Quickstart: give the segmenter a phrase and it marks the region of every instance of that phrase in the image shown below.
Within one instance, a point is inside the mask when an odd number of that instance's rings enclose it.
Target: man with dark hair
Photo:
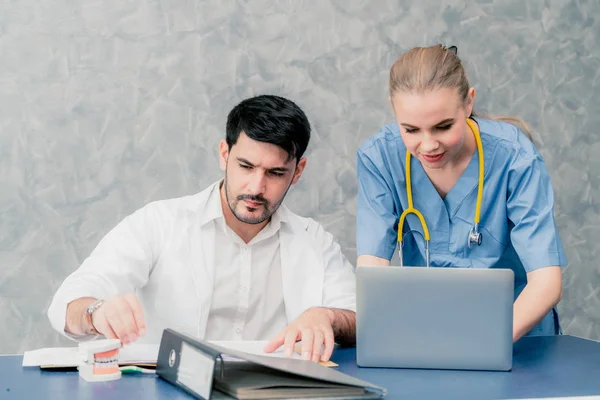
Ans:
[[[289,188],[298,181],[306,164],[304,153],[310,140],[310,125],[303,111],[291,101],[277,96],[263,95],[244,100],[228,114],[225,139],[219,144],[220,166],[226,177],[196,195],[150,203],[126,218],[105,236],[85,262],[62,283],[47,313],[54,328],[73,340],[90,340],[100,336],[119,339],[125,344],[133,342],[158,343],[164,328],[172,328],[206,340],[270,340],[264,351],[271,352],[283,346],[287,355],[291,355],[296,341],[302,341],[302,356],[313,361],[328,361],[335,342],[347,345],[355,344],[355,281],[353,269],[330,234],[312,219],[300,217],[281,204]]]

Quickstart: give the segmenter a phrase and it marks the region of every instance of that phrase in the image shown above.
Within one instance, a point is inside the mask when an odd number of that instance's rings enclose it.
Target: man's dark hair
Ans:
[[[295,158],[297,164],[305,151],[309,142],[311,129],[310,124],[304,112],[292,101],[282,97],[271,95],[262,95],[245,99],[231,110],[227,118],[226,131],[226,141],[230,150],[237,141],[242,131],[251,139],[276,145],[288,153],[288,162]]]

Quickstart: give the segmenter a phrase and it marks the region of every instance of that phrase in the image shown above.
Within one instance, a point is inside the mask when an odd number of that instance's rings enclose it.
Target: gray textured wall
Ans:
[[[289,96],[305,109],[315,129],[308,155],[310,163],[300,184],[290,193],[288,204],[297,212],[316,218],[338,237],[348,258],[355,260],[355,150],[361,142],[393,118],[386,100],[387,70],[401,52],[415,45],[456,44],[468,68],[480,111],[521,116],[535,127],[555,185],[557,220],[570,263],[564,271],[564,297],[559,307],[566,333],[600,340],[600,268],[596,261],[600,255],[600,153],[598,99],[600,5],[598,1],[443,0],[412,1],[360,0],[269,1],[67,0],[7,0],[0,5],[0,354],[65,343],[52,331],[44,313],[57,286],[120,219],[149,201],[196,192],[220,177],[217,161],[217,144],[224,134],[224,120],[229,109],[244,97],[267,92]]]

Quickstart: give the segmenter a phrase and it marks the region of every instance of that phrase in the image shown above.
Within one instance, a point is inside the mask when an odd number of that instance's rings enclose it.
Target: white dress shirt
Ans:
[[[247,244],[227,226],[223,214],[215,220],[216,242],[220,250],[215,254],[215,286],[208,318],[205,339],[234,341],[249,340],[269,340],[287,325],[282,289],[281,272],[281,261],[279,249],[279,238],[280,218],[276,213],[267,225]],[[219,191],[215,191],[210,195],[219,198],[208,200],[211,206],[217,204],[222,212]]]
[[[65,280],[57,291],[48,310],[49,321],[57,331],[76,340],[89,340],[95,337],[73,337],[64,332],[67,304],[81,297],[105,299],[115,295],[135,292],[143,308],[147,331],[139,343],[159,343],[164,328],[171,328],[197,337],[224,340],[266,339],[292,321],[308,308],[319,306],[355,310],[355,279],[354,270],[331,235],[312,219],[298,216],[282,204],[272,217],[270,224],[246,246],[225,226],[219,192],[219,181],[196,195],[150,203],[124,219],[103,238],[88,258]]]

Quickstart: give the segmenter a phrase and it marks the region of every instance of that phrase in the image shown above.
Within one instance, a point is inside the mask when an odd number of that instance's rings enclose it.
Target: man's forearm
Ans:
[[[328,308],[331,316],[335,342],[343,346],[354,346],[356,343],[356,314],[354,311],[332,308]]]
[[[67,305],[65,324],[65,331],[71,334],[81,336],[86,335],[91,327],[87,326],[87,322],[85,318],[85,312],[88,306],[93,303],[96,299],[87,297],[74,300]]]

